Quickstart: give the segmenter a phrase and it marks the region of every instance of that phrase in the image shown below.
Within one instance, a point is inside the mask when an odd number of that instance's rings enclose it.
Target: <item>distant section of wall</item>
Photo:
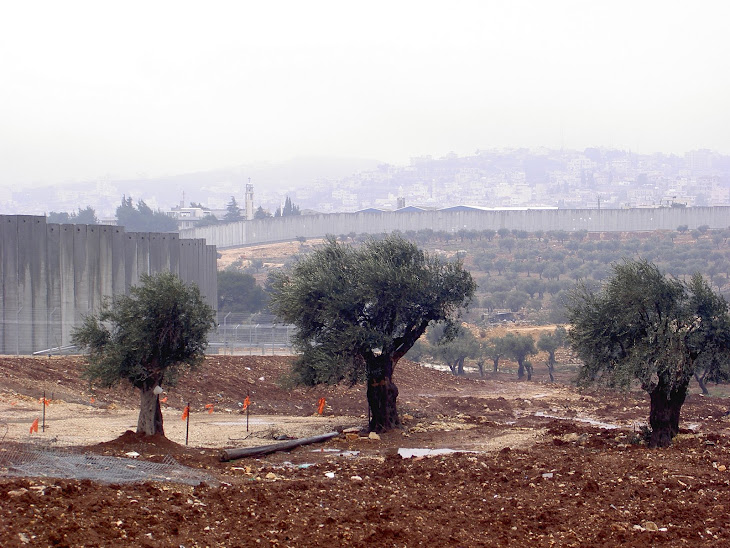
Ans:
[[[429,229],[456,233],[460,230],[498,230],[502,228],[525,230],[530,232],[555,230],[576,231],[585,229],[592,232],[675,230],[684,224],[691,230],[705,224],[712,229],[730,228],[730,207],[701,207],[694,208],[609,209],[491,210],[441,210],[417,212],[368,212],[291,216],[230,223],[183,230],[179,235],[186,238],[203,238],[210,244],[223,248],[296,239],[297,237],[320,238],[330,234],[337,236],[352,233],[381,234],[398,230],[403,232]]]
[[[0,214],[0,354],[28,354],[69,344],[73,327],[79,325],[85,315],[98,312],[104,297],[128,293],[130,287],[137,284],[141,274],[168,271],[175,273],[184,281],[196,283],[210,306],[217,310],[217,250],[202,239],[186,240],[173,233],[126,233],[123,227],[96,225],[63,225],[46,223],[46,217]]]

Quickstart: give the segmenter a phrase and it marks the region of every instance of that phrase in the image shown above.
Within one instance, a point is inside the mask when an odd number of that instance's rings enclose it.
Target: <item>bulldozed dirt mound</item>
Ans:
[[[170,482],[112,483],[33,477],[0,477],[0,544],[6,546],[246,546],[255,544],[289,546],[413,546],[417,545],[512,546],[722,546],[730,544],[730,519],[726,510],[730,494],[730,423],[726,414],[730,401],[719,395],[703,397],[693,392],[682,410],[682,433],[669,450],[649,450],[641,442],[641,428],[648,414],[648,401],[642,392],[622,394],[597,390],[579,392],[567,382],[517,382],[512,371],[482,377],[459,378],[409,362],[399,363],[395,375],[404,427],[373,439],[357,431],[368,423],[364,386],[285,389],[277,382],[287,371],[290,357],[210,356],[202,369],[183,378],[175,388],[167,387],[164,412],[167,438],[144,438],[126,430],[135,417],[138,395],[129,389],[99,390],[79,378],[77,358],[1,358],[0,368],[0,476],[14,447],[35,447],[50,451],[63,441],[65,451],[120,457],[134,453],[137,460],[162,462],[170,459],[215,477],[216,484],[192,486]],[[343,431],[335,439],[261,457],[220,462],[222,447],[260,445],[333,429]],[[30,435],[29,426],[42,409],[39,400],[46,390],[48,430]],[[180,412],[187,401],[191,403],[191,445],[185,445]],[[246,415],[237,404],[250,396],[250,432],[245,432]],[[327,400],[322,417],[315,412],[321,396]],[[573,374],[563,370],[561,380],[567,381]],[[205,404],[214,404],[214,413],[207,414]],[[118,430],[99,428],[108,422]]]

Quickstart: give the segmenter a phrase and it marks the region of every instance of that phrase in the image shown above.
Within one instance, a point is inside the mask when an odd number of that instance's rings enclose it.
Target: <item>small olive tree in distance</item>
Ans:
[[[379,240],[371,239],[357,248],[337,242],[336,238],[330,236],[323,245],[289,269],[271,273],[269,281],[271,295],[269,307],[280,319],[296,326],[293,342],[300,354],[293,367],[294,379],[303,384],[335,383],[344,380],[367,380],[367,397],[371,411],[370,430],[382,432],[400,425],[396,402],[398,390],[392,379],[396,364],[414,344],[432,322],[445,322],[449,327],[455,324],[460,307],[468,304],[475,290],[475,283],[460,262],[445,262],[420,250],[418,246],[394,235]]]
[[[509,332],[502,339],[502,343],[506,356],[514,360],[518,363],[518,379],[523,380],[526,371],[528,382],[532,379],[533,368],[532,364],[527,358],[538,353],[537,351],[533,337],[529,335],[523,335]]]
[[[650,396],[650,447],[667,447],[679,430],[680,411],[686,397],[689,383],[697,368],[727,369],[730,362],[730,319],[726,299],[713,291],[701,275],[696,274],[686,282],[664,276],[655,265],[644,260],[626,260],[613,266],[613,275],[599,288],[593,289],[582,283],[573,290],[568,306],[568,313],[571,326],[568,336],[574,350],[584,363],[579,375],[579,381],[585,384],[601,382],[611,387],[628,388],[635,379]]]
[[[173,383],[182,367],[194,368],[203,361],[208,332],[215,326],[215,312],[203,299],[197,286],[193,284],[187,285],[173,274],[168,272],[154,275],[141,275],[140,284],[131,288],[129,295],[119,295],[105,302],[99,314],[86,316],[83,324],[73,332],[73,344],[88,352],[83,372],[85,377],[109,387],[126,380],[141,391],[141,404],[136,432],[148,435],[164,435],[163,422],[158,394],[154,391],[155,387]]]

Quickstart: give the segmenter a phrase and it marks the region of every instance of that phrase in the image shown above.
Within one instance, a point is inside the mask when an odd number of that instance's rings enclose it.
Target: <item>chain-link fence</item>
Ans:
[[[76,353],[77,349],[71,345],[71,336],[74,328],[82,324],[84,315],[76,313],[70,317],[64,316],[60,308],[48,309],[21,308],[15,312],[4,308],[0,320],[0,354],[11,355],[51,354]],[[216,330],[209,334],[208,353],[242,354],[259,355],[288,354],[292,353],[291,338],[295,328],[291,325],[277,324],[275,316],[260,314],[218,313]]]
[[[218,313],[218,326],[215,332],[209,336],[209,353],[243,354],[260,355],[287,354],[292,353],[291,338],[294,331],[294,326],[276,323],[276,317],[271,315],[257,314],[253,315],[237,313]]]

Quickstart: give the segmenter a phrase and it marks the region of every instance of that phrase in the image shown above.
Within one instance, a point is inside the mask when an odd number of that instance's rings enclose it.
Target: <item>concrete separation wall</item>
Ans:
[[[46,223],[45,216],[0,215],[0,354],[26,354],[69,345],[74,326],[79,325],[85,315],[98,312],[103,300],[116,294],[126,294],[143,273],[172,272],[188,283],[197,283],[207,303],[217,310],[217,249],[202,239],[187,240],[174,233],[128,233],[121,227],[98,225],[63,225]]]
[[[488,210],[441,210],[417,212],[376,212],[342,213],[294,216],[235,222],[180,231],[180,236],[186,238],[202,238],[219,248],[292,240],[298,237],[320,238],[329,234],[337,236],[352,233],[381,234],[398,230],[402,232],[426,229],[456,233],[460,230],[498,230],[502,228],[525,230],[530,232],[555,230],[576,231],[585,229],[591,232],[674,230],[685,224],[690,230],[706,224],[712,229],[730,228],[730,207],[724,207],[627,209],[612,209]]]

